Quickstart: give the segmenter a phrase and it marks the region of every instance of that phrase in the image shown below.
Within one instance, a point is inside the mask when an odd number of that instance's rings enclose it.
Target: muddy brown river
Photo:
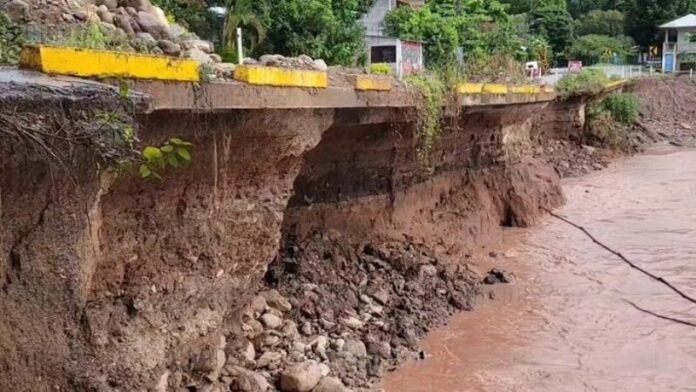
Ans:
[[[696,323],[696,308],[665,287],[625,265],[617,258],[594,244],[579,231],[556,219],[550,218],[534,229],[508,231],[505,235],[505,254],[494,260],[501,268],[517,272],[518,282],[497,292],[497,299],[475,311],[456,315],[448,325],[431,333],[422,344],[430,356],[424,361],[408,364],[387,375],[384,386],[387,392],[433,391],[696,391],[696,328],[665,321],[639,311],[624,301],[629,300],[643,308]],[[568,203],[559,213],[584,226],[601,240],[644,268],[667,279],[692,296],[696,296],[696,151],[678,150],[662,147],[643,155],[619,161],[607,170],[565,182]]]

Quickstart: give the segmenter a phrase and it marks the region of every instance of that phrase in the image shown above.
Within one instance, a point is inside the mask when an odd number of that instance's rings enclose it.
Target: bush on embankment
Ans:
[[[556,86],[556,90],[561,96],[566,97],[577,95],[590,94],[596,94],[602,91],[611,80],[603,71],[595,69],[584,69],[578,73],[569,74],[560,79]]]
[[[640,107],[638,99],[634,94],[628,93],[613,93],[601,101],[589,105],[587,110],[588,118],[586,129],[586,137],[589,142],[607,147],[625,151],[633,150],[635,145],[634,141],[635,129],[633,125],[638,118]]]

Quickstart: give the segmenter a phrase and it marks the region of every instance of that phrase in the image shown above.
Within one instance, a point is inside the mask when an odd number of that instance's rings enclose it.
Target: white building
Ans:
[[[403,6],[418,7],[424,5],[424,0],[415,0],[409,1],[403,0],[376,0],[372,8],[360,19],[366,31],[366,42],[368,50],[368,60],[370,64],[375,63],[386,63],[391,65],[396,75],[401,76],[417,71],[423,68],[423,48],[420,42],[401,40],[393,37],[385,36],[383,22],[387,13],[397,7]]]
[[[663,72],[668,73],[679,71],[686,71],[685,66],[685,61],[687,54],[689,57],[696,56],[696,42],[691,42],[692,33],[696,37],[696,14],[690,14],[659,26],[664,31],[665,37],[663,47],[662,66]]]

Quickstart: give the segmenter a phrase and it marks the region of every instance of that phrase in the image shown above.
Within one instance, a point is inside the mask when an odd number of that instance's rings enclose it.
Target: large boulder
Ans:
[[[137,10],[138,11],[142,11],[149,12],[152,7],[150,0],[126,0],[121,2],[121,5],[127,7],[131,7]]]
[[[156,46],[157,42],[151,34],[145,32],[141,32],[136,34],[136,39],[139,39],[143,41],[149,45]]]
[[[114,10],[118,8],[118,1],[116,0],[97,0],[96,4],[101,6],[102,5],[106,6],[108,10]]]
[[[161,48],[164,53],[171,56],[179,56],[181,49],[180,45],[177,44],[169,40],[160,40],[157,44],[159,48]]]
[[[112,24],[113,24],[113,14],[111,13],[106,5],[103,4],[99,6],[97,10],[97,14],[100,20],[105,23]]]
[[[318,384],[322,377],[321,365],[317,362],[312,360],[308,360],[291,366],[281,373],[280,380],[280,387],[282,392],[307,392],[312,390]]]
[[[188,39],[190,40],[185,40],[181,42],[182,48],[185,49],[197,49],[206,53],[209,54],[213,52],[213,48],[211,43],[207,41],[199,39]]]
[[[159,20],[160,23],[167,26],[168,33],[171,37],[171,31],[169,28],[169,23],[166,16],[165,12],[160,8],[155,6],[153,6],[146,12],[148,12]]]
[[[210,56],[202,51],[197,49],[189,49],[184,53],[184,57],[189,58],[196,60],[199,64],[204,65],[213,65],[214,63]]]
[[[11,0],[3,5],[2,8],[13,22],[21,22],[25,20],[28,15],[29,9],[29,4],[22,0]]]
[[[157,39],[169,39],[170,37],[169,29],[168,25],[160,20],[155,16],[150,13],[143,11],[138,11],[137,16],[137,22],[141,29],[145,32],[149,33]]]
[[[134,36],[135,32],[132,26],[130,17],[126,12],[120,13],[113,16],[113,21],[115,26],[121,29],[129,36]]]
[[[272,388],[271,386],[263,376],[259,374],[241,367],[236,366],[231,369],[233,380],[230,386],[234,391],[247,392],[265,392]]]
[[[351,392],[341,381],[340,379],[333,377],[324,377],[320,382],[313,390],[312,392]]]
[[[170,35],[174,38],[178,38],[188,33],[188,31],[182,26],[176,23],[173,23],[169,25],[169,27]]]

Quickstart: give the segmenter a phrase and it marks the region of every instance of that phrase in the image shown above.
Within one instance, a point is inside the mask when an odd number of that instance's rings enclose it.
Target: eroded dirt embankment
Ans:
[[[1,144],[2,244],[0,307],[6,317],[0,318],[0,389],[13,391],[74,390],[78,391],[191,390],[200,391],[298,389],[297,373],[317,384],[344,383],[357,389],[417,351],[417,339],[455,310],[468,309],[483,275],[466,267],[471,249],[494,240],[501,225],[533,225],[541,214],[540,207],[554,207],[562,202],[557,170],[545,163],[547,139],[578,147],[576,131],[544,138],[541,129],[582,129],[582,116],[577,104],[544,103],[464,111],[455,119],[447,119],[444,136],[432,155],[432,173],[424,170],[414,151],[415,113],[395,109],[307,110],[240,110],[202,115],[162,111],[137,117],[142,146],[157,145],[175,135],[195,143],[193,164],[167,174],[164,182],[146,182],[125,172],[115,175],[104,169],[109,163],[91,145],[77,150],[67,168],[54,168],[3,137]],[[76,108],[59,104],[52,107],[52,117],[35,117],[52,134],[59,134],[60,118],[73,118]],[[40,94],[36,104],[3,106],[3,113],[35,114],[44,103]],[[283,373],[292,363],[305,363],[304,367]]]

